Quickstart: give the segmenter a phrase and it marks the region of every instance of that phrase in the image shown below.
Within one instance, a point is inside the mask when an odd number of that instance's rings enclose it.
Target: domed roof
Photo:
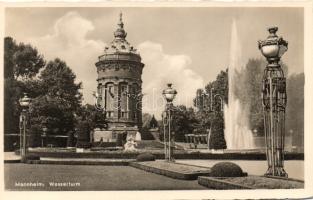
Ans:
[[[136,49],[128,43],[126,39],[125,39],[127,35],[126,31],[124,29],[124,24],[122,20],[122,13],[120,13],[120,19],[119,17],[118,27],[114,33],[114,39],[110,44],[110,45],[105,47],[105,50],[104,50],[106,54],[125,53],[131,53],[138,54]]]

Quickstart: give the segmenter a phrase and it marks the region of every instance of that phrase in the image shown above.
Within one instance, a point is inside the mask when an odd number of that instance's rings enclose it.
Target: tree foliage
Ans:
[[[215,112],[211,125],[211,135],[209,141],[209,148],[212,149],[226,149],[227,147],[224,135],[224,123],[223,114],[224,113],[216,111],[218,112]]]
[[[224,123],[223,112],[221,112],[223,104],[221,104],[221,98],[226,105],[228,102],[228,70],[225,71],[221,71],[217,76],[215,80],[207,84],[204,89],[198,90],[197,95],[194,101],[195,102],[198,100],[200,104],[195,104],[198,109],[196,113],[196,118],[198,122],[198,128],[197,133],[202,134],[206,134],[209,129],[211,130],[211,134],[209,142],[210,149],[226,149],[226,143],[224,137]],[[213,94],[211,99],[210,94]],[[207,93],[209,95],[203,95]],[[221,97],[220,99],[217,95]],[[200,96],[200,102],[199,100]]]
[[[150,127],[150,122],[152,118],[152,115],[148,113],[143,113],[142,116],[142,121],[143,125],[142,126],[143,128],[148,130]]]
[[[17,79],[23,77],[31,78],[37,75],[40,69],[42,69],[45,65],[45,61],[42,55],[39,54],[38,50],[29,44],[20,43],[18,44],[10,37],[6,37],[4,40],[4,70],[5,78],[13,78]]]
[[[185,134],[189,134],[192,133],[195,127],[198,122],[196,118],[195,113],[193,108],[187,108],[187,107],[183,105],[179,105],[174,108],[173,117],[173,130],[175,133],[175,140],[178,141],[183,142],[185,139]]]
[[[267,62],[263,59],[249,59],[244,70],[237,74],[242,83],[238,83],[244,88],[240,88],[235,91],[235,96],[239,99],[241,103],[245,104],[249,109],[248,115],[249,123],[251,129],[256,129],[259,136],[264,136],[264,121],[263,116],[262,93],[261,95],[263,77],[265,66],[266,68]],[[284,73],[287,79],[288,71],[288,67],[283,63],[281,63]]]
[[[38,96],[34,98],[31,107],[32,119],[33,123],[38,124],[44,124],[48,129],[50,134],[66,135],[70,131],[74,130],[75,120],[75,114],[80,107],[81,101],[81,95],[79,90],[81,87],[81,83],[75,83],[76,76],[72,71],[66,64],[66,63],[57,58],[53,61],[50,61],[45,68],[41,73],[39,77],[40,81],[40,85],[42,93]]]
[[[288,135],[293,134],[291,135],[292,137],[293,145],[303,147],[304,141],[304,82],[305,78],[304,73],[299,73],[301,74],[294,74],[289,77],[287,81],[287,93],[288,99],[287,99],[286,122],[286,134]]]
[[[28,44],[22,44],[24,43],[17,44],[14,39],[10,37],[6,37],[4,40],[4,117],[5,115],[4,124],[4,128],[5,134],[14,133],[18,132],[18,125],[20,110],[20,108],[18,100],[22,97],[24,92],[29,93],[29,96],[32,97],[38,96],[41,87],[38,84],[38,80],[33,78],[38,74],[39,70],[45,66],[45,61],[35,48]],[[28,78],[28,80],[21,80],[20,77]]]

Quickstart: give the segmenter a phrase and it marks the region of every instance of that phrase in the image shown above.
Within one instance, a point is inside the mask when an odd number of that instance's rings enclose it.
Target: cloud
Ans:
[[[96,90],[97,83],[96,82],[97,74],[95,64],[97,58],[103,51],[105,45],[102,41],[89,39],[87,38],[87,34],[95,29],[93,23],[79,15],[77,12],[69,12],[57,20],[54,25],[52,33],[39,38],[31,38],[30,42],[35,45],[45,57],[46,60],[51,60],[58,57],[66,62],[68,66],[72,69],[77,76],[77,81],[81,81],[83,84],[83,88],[82,92],[84,97],[84,103],[93,103],[92,95],[92,91]]]
[[[58,57],[66,62],[72,69],[77,76],[77,80],[83,82],[83,88],[82,92],[84,97],[84,103],[93,103],[92,91],[96,90],[97,82],[96,83],[97,75],[95,64],[98,56],[102,54],[105,43],[99,40],[95,40],[87,38],[87,34],[95,29],[92,22],[84,18],[76,12],[69,12],[56,21],[53,27],[52,32],[44,36],[30,39],[30,42],[37,47],[47,60],[51,60]],[[154,114],[159,118],[164,107],[164,101],[161,93],[169,82],[173,83],[173,86],[178,92],[175,102],[175,104],[183,104],[189,106],[193,105],[192,101],[195,95],[196,90],[204,85],[202,77],[194,72],[190,67],[192,61],[190,57],[186,55],[169,55],[164,52],[161,44],[155,43],[150,41],[146,41],[138,45],[139,50],[145,66],[142,77],[143,81],[143,93],[145,93],[143,100],[143,112]]]
[[[145,67],[143,73],[143,93],[145,93],[143,100],[143,112],[153,113],[159,118],[164,108],[164,103],[162,95],[162,90],[166,88],[166,83],[172,83],[174,88],[176,89],[178,93],[175,102],[176,105],[181,104],[188,106],[192,106],[194,97],[197,89],[203,87],[204,83],[203,78],[190,68],[192,61],[190,57],[186,55],[169,55],[164,52],[161,44],[156,43],[149,41],[139,44],[138,49],[145,64]]]

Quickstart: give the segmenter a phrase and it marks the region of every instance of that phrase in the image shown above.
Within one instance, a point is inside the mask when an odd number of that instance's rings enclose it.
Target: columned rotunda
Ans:
[[[108,124],[108,130],[113,131],[112,139],[117,138],[120,134],[141,129],[142,125],[142,81],[141,77],[144,65],[141,61],[141,57],[135,48],[129,44],[126,38],[127,34],[124,29],[124,24],[122,20],[122,13],[120,17],[116,31],[114,33],[114,38],[109,46],[105,47],[103,55],[99,56],[99,60],[96,64],[98,76],[97,80],[98,84],[97,89],[100,97],[99,102],[106,112],[106,120]]]

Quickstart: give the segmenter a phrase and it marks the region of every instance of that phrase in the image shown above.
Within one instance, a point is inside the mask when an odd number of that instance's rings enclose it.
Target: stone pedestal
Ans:
[[[104,142],[102,143],[109,142],[116,142],[116,146],[121,146],[123,147],[126,142],[131,139],[132,140],[134,141],[142,139],[141,138],[141,136],[137,127],[113,127],[115,128],[108,129],[104,129],[96,128],[93,133],[92,140],[94,142]]]
[[[95,130],[94,128],[93,138],[93,142],[115,142],[116,140],[117,139],[113,138],[113,134],[111,130],[104,130],[97,128]]]

